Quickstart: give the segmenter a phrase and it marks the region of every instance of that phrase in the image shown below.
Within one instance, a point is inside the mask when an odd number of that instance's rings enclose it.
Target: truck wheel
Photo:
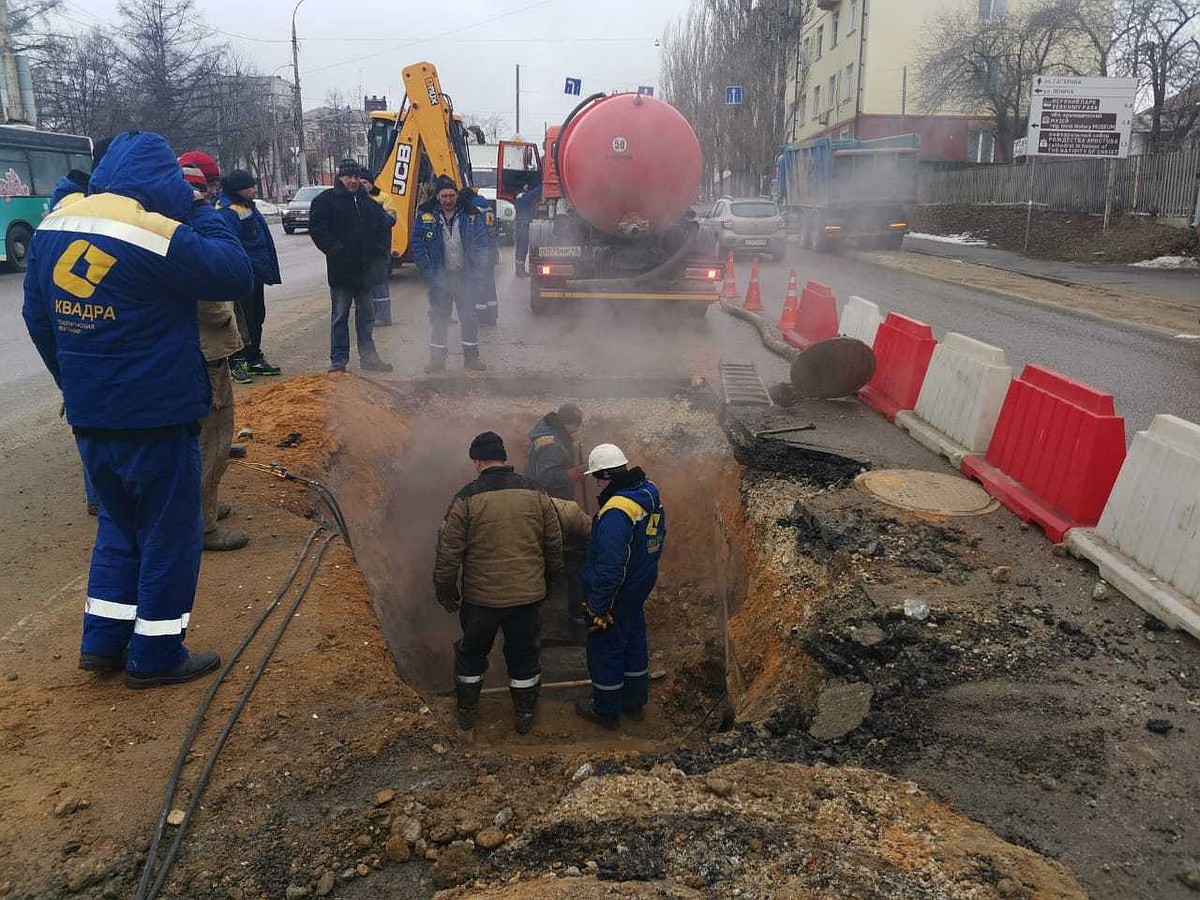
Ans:
[[[8,231],[6,237],[6,245],[7,265],[10,271],[19,273],[26,271],[28,249],[32,234],[29,228],[21,223],[16,223]]]
[[[529,279],[530,287],[530,307],[531,311],[534,316],[539,316],[549,313],[551,307],[550,303],[540,296],[540,288],[539,279],[531,272]]]

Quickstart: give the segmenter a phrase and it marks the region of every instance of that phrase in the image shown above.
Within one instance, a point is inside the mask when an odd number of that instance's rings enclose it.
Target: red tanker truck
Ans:
[[[535,171],[542,182],[541,204],[530,228],[530,295],[532,312],[540,314],[571,300],[669,301],[701,315],[718,297],[723,272],[710,244],[702,241],[692,205],[697,199],[702,173],[701,150],[694,131],[682,114],[665,102],[635,93],[596,94],[582,101],[560,125],[548,128],[544,146],[514,142],[500,144],[497,195],[513,201]]]

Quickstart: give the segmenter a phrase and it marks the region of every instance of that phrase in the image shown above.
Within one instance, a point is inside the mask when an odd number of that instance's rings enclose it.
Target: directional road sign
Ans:
[[[738,106],[742,105],[743,99],[743,88],[739,85],[726,86],[725,93],[725,104],[731,106]]]
[[[580,96],[582,88],[582,79],[578,78],[566,77],[565,82],[564,94],[569,95]]]
[[[640,95],[654,97],[654,86],[647,86],[643,85],[638,87],[637,92]]]
[[[1104,158],[1123,158],[1128,157],[1138,82],[1136,78],[1117,78],[1054,76],[1035,76],[1032,82],[1028,137],[1028,154],[1048,156],[1080,156]]]

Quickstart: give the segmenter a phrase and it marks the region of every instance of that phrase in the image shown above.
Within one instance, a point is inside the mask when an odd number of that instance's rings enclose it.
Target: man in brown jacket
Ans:
[[[231,512],[229,505],[218,501],[218,486],[228,464],[229,450],[234,434],[234,397],[228,359],[243,348],[243,342],[233,301],[203,303],[199,305],[199,331],[201,350],[208,366],[213,402],[211,412],[201,421],[199,439],[202,469],[201,494],[204,523],[204,551],[238,550],[247,545],[250,537],[244,532],[219,523]],[[179,157],[184,177],[198,194],[211,200],[214,184],[194,161],[201,155],[215,168],[217,163],[205,155],[194,151]]]
[[[480,692],[497,632],[503,630],[505,656],[518,733],[528,733],[534,722],[540,677],[540,611],[548,586],[563,568],[563,541],[559,518],[551,499],[508,466],[503,440],[492,431],[475,437],[469,452],[479,477],[458,492],[439,528],[434,580],[438,602],[449,611],[459,613],[463,636],[455,645],[456,690],[459,726],[467,731],[477,722]]]

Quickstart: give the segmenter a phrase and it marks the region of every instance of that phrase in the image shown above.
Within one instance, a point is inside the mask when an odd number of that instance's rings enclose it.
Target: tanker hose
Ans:
[[[685,232],[679,247],[667,260],[644,273],[626,278],[618,278],[571,280],[567,282],[567,286],[576,290],[608,290],[633,289],[653,281],[665,275],[670,275],[677,267],[693,250],[692,246],[694,238],[699,229],[699,223],[693,219],[679,223],[676,227]]]
[[[794,361],[800,354],[799,350],[789,345],[784,339],[779,329],[765,321],[759,314],[747,311],[728,300],[722,299],[720,303],[722,309],[730,315],[748,322],[754,326],[759,332],[762,342],[767,349],[790,362]]]

